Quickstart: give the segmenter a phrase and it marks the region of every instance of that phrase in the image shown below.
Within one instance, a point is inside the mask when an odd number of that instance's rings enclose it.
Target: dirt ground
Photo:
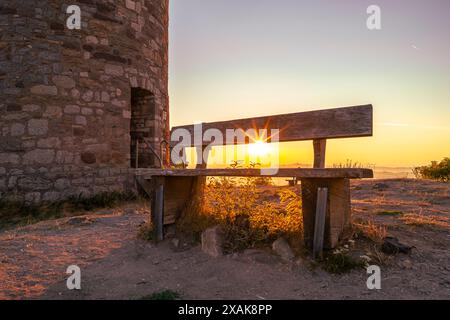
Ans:
[[[426,181],[401,180],[369,180],[352,182],[353,219],[371,220],[388,227],[388,234],[397,237],[401,242],[415,247],[410,255],[400,254],[391,259],[387,266],[381,266],[382,290],[368,290],[366,284],[367,276],[366,269],[356,269],[347,274],[332,275],[319,268],[312,270],[300,259],[293,263],[284,262],[269,250],[250,249],[242,253],[213,258],[203,253],[199,245],[174,246],[174,241],[169,239],[157,245],[138,240],[136,236],[139,225],[149,217],[144,209],[134,204],[112,210],[103,210],[78,218],[67,218],[44,222],[0,232],[0,299],[138,299],[144,296],[167,289],[179,292],[182,299],[450,299],[450,184]],[[81,290],[67,290],[66,285],[66,268],[73,263],[81,268]]]

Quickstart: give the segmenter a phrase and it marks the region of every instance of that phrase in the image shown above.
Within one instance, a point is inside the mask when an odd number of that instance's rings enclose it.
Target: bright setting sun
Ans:
[[[264,156],[268,154],[270,150],[269,144],[261,140],[258,140],[248,146],[248,151],[250,155],[257,156]]]

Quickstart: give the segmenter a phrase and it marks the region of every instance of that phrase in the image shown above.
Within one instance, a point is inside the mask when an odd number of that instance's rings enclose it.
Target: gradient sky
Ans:
[[[327,147],[327,166],[342,162],[347,159],[384,166],[408,166],[424,164],[450,155],[450,0],[352,0],[171,0],[170,31],[170,91],[171,125],[178,125],[274,114],[305,111],[371,103],[374,107],[374,137],[365,138],[329,140]],[[282,144],[281,159],[283,163],[307,163],[312,161],[312,142]],[[382,30],[371,31],[366,28],[367,8],[371,3],[381,7]]]

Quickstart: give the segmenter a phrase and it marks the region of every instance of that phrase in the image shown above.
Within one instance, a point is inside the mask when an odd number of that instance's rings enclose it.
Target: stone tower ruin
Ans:
[[[102,192],[134,190],[134,167],[159,167],[160,162],[168,163],[166,146],[163,142],[169,140],[168,63],[168,0],[1,0],[0,5],[0,198],[30,202],[55,201],[74,195],[90,196]],[[78,5],[81,10],[81,29],[69,29],[66,23],[70,15],[66,12],[68,5]]]

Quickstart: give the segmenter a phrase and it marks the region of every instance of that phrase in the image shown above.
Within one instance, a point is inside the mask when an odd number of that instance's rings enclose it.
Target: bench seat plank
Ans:
[[[188,177],[203,176],[219,176],[242,177],[261,176],[261,169],[136,169],[136,175],[145,179],[150,179],[155,176],[184,176]],[[268,177],[287,177],[310,178],[347,178],[352,179],[369,178],[373,178],[373,172],[371,169],[357,168],[328,168],[322,169],[288,168],[280,168],[277,174]]]

